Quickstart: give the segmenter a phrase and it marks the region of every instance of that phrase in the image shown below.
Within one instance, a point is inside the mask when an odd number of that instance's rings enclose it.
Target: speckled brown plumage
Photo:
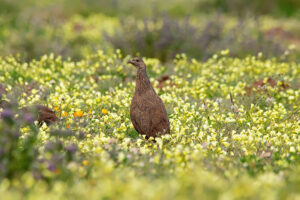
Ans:
[[[165,106],[161,99],[157,94],[153,88],[151,84],[147,75],[146,68],[145,64],[141,58],[135,58],[128,62],[133,65],[137,68],[136,86],[133,98],[130,107],[130,117],[133,125],[137,132],[143,135],[146,135],[146,138],[152,137],[156,137],[160,134],[170,134],[170,128],[168,116]]]

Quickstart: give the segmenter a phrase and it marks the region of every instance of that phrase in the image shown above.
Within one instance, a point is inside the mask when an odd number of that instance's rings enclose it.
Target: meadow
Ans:
[[[221,1],[192,1],[188,4],[180,0],[172,0],[172,5],[155,1],[128,1],[126,5],[120,1],[90,1],[86,4],[76,0],[71,5],[69,0],[48,2],[34,0],[22,3],[7,0],[0,2],[0,71],[0,193],[1,199],[182,199],[296,199],[300,199],[300,70],[299,56],[300,31],[297,1],[278,1],[270,6],[269,1],[265,0],[266,5],[254,1],[248,5],[236,2],[232,4]],[[135,88],[136,68],[126,63],[134,56],[141,56],[146,63],[148,75],[154,88],[165,104],[170,121],[171,134],[147,140],[136,132],[130,120],[129,107]],[[54,110],[59,121],[48,126],[44,123],[38,126],[36,104],[44,105]],[[222,15],[217,12],[217,7],[223,10]],[[253,16],[244,13],[249,9]]]
[[[9,110],[15,115],[2,116],[1,125],[1,192],[7,199],[25,195],[30,198],[79,198],[83,197],[96,198],[180,198],[230,199],[234,198],[295,199],[299,198],[299,163],[300,159],[299,88],[300,64],[279,62],[274,59],[262,61],[259,57],[250,56],[242,59],[228,57],[226,51],[216,54],[206,62],[199,62],[180,54],[167,66],[156,59],[145,58],[152,83],[165,103],[169,114],[172,134],[157,138],[155,143],[147,141],[134,130],[129,118],[129,107],[135,84],[134,80],[135,70],[127,64],[128,56],[123,56],[118,52],[108,55],[100,51],[83,60],[75,62],[51,55],[42,57],[40,61],[21,62],[15,57],[3,57],[0,63],[2,88],[6,87],[3,95],[12,105]],[[24,114],[14,108],[41,103],[54,109],[61,118],[61,122],[49,127],[44,124],[40,129],[30,122],[30,113]],[[165,81],[160,80],[162,74],[168,74],[169,78]]]

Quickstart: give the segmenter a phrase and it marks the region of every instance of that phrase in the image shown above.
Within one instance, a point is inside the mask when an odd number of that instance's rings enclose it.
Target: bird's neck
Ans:
[[[147,75],[146,69],[144,68],[140,68],[137,70],[137,74],[136,85],[135,92],[139,93],[140,94],[141,94],[147,90],[152,88],[151,84]]]

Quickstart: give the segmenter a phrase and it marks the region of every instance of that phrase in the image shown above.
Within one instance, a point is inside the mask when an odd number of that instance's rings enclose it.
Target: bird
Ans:
[[[165,105],[153,88],[149,80],[146,69],[146,66],[142,58],[136,57],[126,63],[132,64],[137,70],[135,91],[131,102],[130,109],[130,118],[133,125],[135,129],[139,134],[144,135],[147,140],[152,136],[154,138],[166,134],[170,134],[170,125],[168,116]]]
[[[43,124],[44,123],[48,126],[49,126],[59,121],[59,119],[56,115],[55,111],[54,111],[48,107],[40,104],[33,104],[35,105],[28,106],[21,108],[21,112],[24,113],[29,113],[33,114],[33,119],[38,121],[38,125],[40,128]]]
[[[55,111],[46,106],[38,104],[31,106],[27,106],[20,109],[19,112],[24,114],[27,116],[32,116],[29,114],[33,114],[32,119],[38,121],[38,125],[40,128],[43,124],[43,121],[48,126],[49,126],[54,123],[59,121],[59,119],[56,115]],[[8,110],[10,110],[13,106],[10,102],[3,100],[0,99],[0,108]]]
[[[26,106],[16,110],[19,113],[21,113],[26,116],[28,121],[37,120],[39,124],[37,125],[42,126],[44,122],[48,126],[49,126],[54,123],[59,121],[59,119],[56,115],[55,111],[54,111],[48,107],[40,104],[35,104],[31,106]],[[3,99],[3,95],[7,93],[4,85],[0,83],[0,108],[9,112],[10,112],[11,108],[13,110],[19,106],[12,98],[11,101],[7,101]],[[33,116],[30,115],[32,114]]]
[[[49,126],[54,123],[59,121],[58,117],[57,117],[55,112],[51,109],[48,107],[43,105],[37,104],[35,106],[38,112],[38,116],[37,121],[38,119],[38,125],[41,127],[44,121],[48,127]]]

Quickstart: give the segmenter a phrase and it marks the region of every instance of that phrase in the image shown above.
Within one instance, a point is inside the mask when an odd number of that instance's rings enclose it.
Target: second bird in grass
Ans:
[[[161,99],[157,94],[153,88],[151,84],[147,75],[146,68],[145,64],[141,58],[134,58],[128,62],[137,68],[136,86],[133,98],[130,107],[130,117],[133,125],[137,132],[143,135],[146,135],[146,139],[152,136],[154,138],[160,135],[169,134],[170,132],[170,128],[168,116],[165,106]]]

